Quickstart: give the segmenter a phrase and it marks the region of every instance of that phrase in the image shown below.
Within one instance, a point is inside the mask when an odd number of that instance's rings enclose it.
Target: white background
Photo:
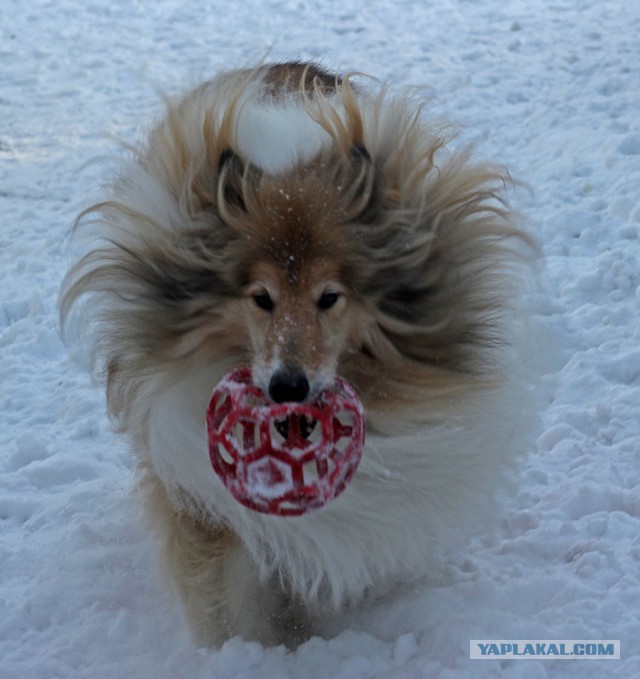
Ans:
[[[472,662],[468,658],[471,638],[528,638],[621,639],[622,660],[605,663],[608,677],[640,677],[640,332],[640,3],[617,0],[503,0],[375,1],[246,0],[239,2],[4,0],[0,6],[0,676],[39,679],[53,677],[363,678],[368,677],[601,677],[604,667],[597,661]],[[557,329],[559,339],[558,376],[545,405],[543,426],[497,534],[489,535],[480,524],[472,541],[451,555],[430,581],[359,613],[336,619],[333,640],[313,639],[292,654],[232,639],[219,652],[194,649],[172,598],[159,587],[151,545],[129,496],[134,474],[124,443],[111,433],[101,394],[63,348],[57,329],[56,294],[67,264],[64,240],[74,217],[92,198],[109,164],[120,152],[113,138],[136,141],[161,107],[157,89],[175,93],[220,69],[251,63],[267,55],[271,58],[318,58],[341,69],[358,69],[437,97],[436,110],[461,122],[483,157],[503,162],[531,188],[513,197],[546,252],[548,297],[538,300],[543,326]]]

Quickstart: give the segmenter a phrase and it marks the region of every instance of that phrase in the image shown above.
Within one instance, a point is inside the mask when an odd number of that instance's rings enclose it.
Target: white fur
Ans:
[[[309,160],[319,153],[323,147],[330,145],[330,137],[304,110],[301,105],[292,102],[278,105],[270,103],[247,102],[241,109],[236,118],[236,141],[239,151],[251,162],[267,172],[274,173],[286,171],[297,162]]]
[[[280,576],[312,606],[337,608],[347,600],[358,600],[369,587],[384,588],[397,579],[412,579],[427,572],[435,565],[442,546],[448,544],[461,527],[486,526],[493,516],[496,487],[504,485],[520,452],[524,452],[530,438],[531,404],[518,377],[501,389],[481,394],[454,414],[434,413],[432,426],[416,435],[387,437],[375,435],[375,422],[369,422],[366,447],[360,467],[346,491],[323,510],[300,517],[285,518],[262,515],[244,508],[231,497],[211,469],[206,448],[203,417],[216,376],[206,371],[188,375],[164,389],[152,403],[150,418],[150,449],[155,470],[168,488],[186,488],[201,509],[223,518],[242,539],[259,568],[261,579]]]

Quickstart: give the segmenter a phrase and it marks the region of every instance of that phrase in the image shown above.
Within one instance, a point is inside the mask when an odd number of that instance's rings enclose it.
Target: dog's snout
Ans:
[[[273,401],[277,403],[288,402],[301,402],[305,400],[309,394],[310,390],[309,382],[305,374],[300,371],[294,371],[286,369],[276,371],[269,382],[269,395]]]

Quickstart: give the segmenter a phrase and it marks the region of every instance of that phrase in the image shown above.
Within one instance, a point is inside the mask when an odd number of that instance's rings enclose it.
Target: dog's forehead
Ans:
[[[260,201],[265,207],[265,212],[275,228],[282,231],[307,229],[319,221],[324,211],[330,210],[335,200],[333,187],[327,185],[314,175],[310,176],[305,172],[291,173],[274,178],[263,177],[259,188],[260,196]]]
[[[304,260],[309,260],[336,248],[339,240],[335,231],[336,222],[328,195],[325,200],[319,200],[317,193],[310,195],[308,187],[303,184],[290,184],[273,187],[263,204],[265,205],[262,233],[265,250],[279,265],[287,270]]]
[[[289,289],[297,293],[303,289],[315,290],[330,281],[340,281],[340,267],[334,258],[319,255],[312,258],[299,256],[286,249],[286,244],[282,250],[277,252],[277,256],[267,256],[256,261],[251,271],[251,279],[265,284],[270,288],[282,291]]]

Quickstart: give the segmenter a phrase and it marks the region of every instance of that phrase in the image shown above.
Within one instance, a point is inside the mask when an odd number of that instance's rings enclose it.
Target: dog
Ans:
[[[533,410],[528,394],[525,290],[536,246],[507,202],[508,171],[473,159],[474,150],[456,144],[450,126],[428,122],[425,103],[415,93],[389,87],[359,74],[338,75],[315,63],[286,62],[228,71],[167,103],[166,111],[110,184],[104,200],[82,212],[73,231],[83,248],[63,282],[60,312],[67,333],[73,316],[87,329],[96,374],[104,377],[109,413],[130,439],[140,470],[139,490],[149,523],[157,536],[163,569],[176,589],[197,644],[218,646],[232,636],[295,647],[339,611],[432,573],[443,546],[459,533],[484,527],[515,463],[530,445]],[[299,517],[276,517],[255,512],[236,503],[210,468],[203,417],[213,388],[229,370],[249,366],[253,381],[273,402],[309,402],[341,376],[356,388],[367,414],[367,436],[363,459],[348,489],[325,508]]]

